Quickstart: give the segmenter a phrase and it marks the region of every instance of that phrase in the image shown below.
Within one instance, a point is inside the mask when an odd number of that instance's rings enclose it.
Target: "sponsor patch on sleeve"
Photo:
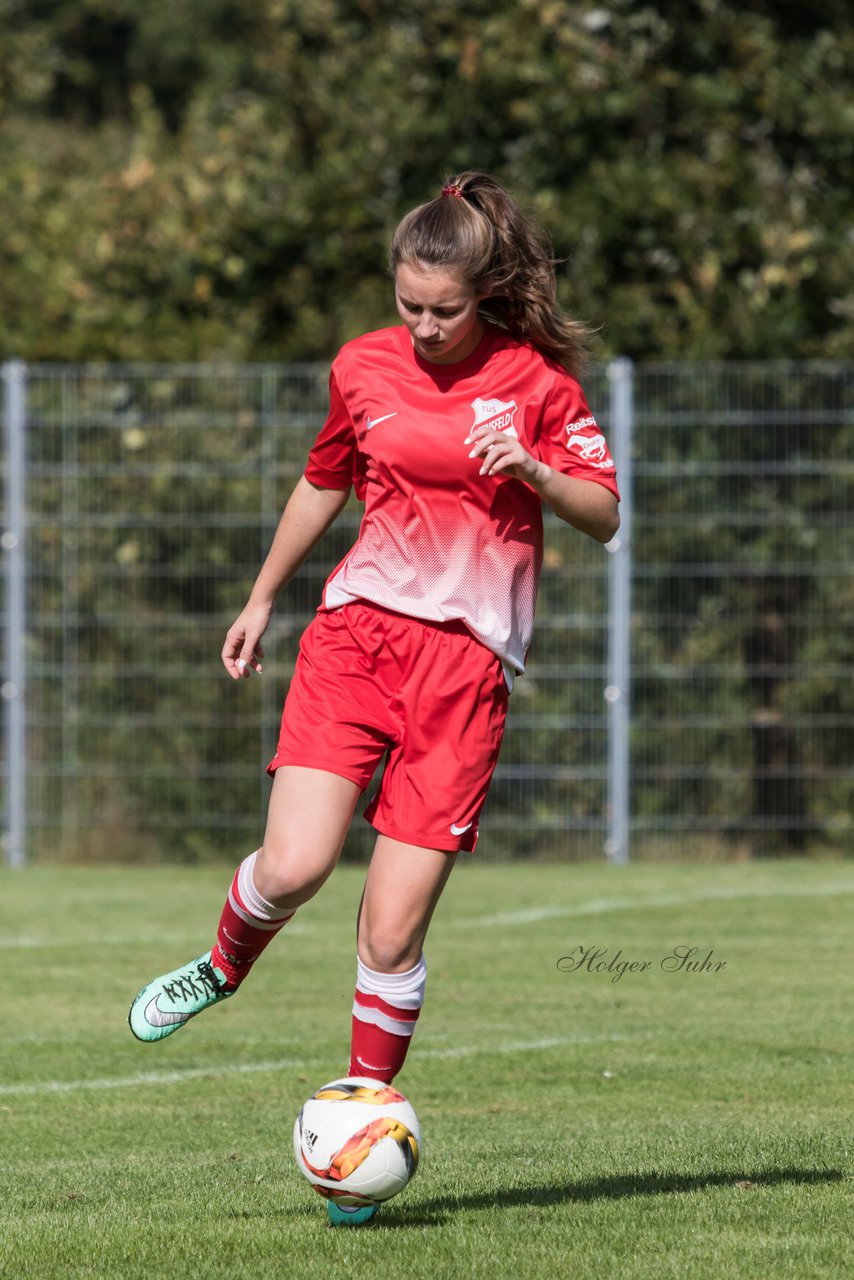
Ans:
[[[574,420],[565,426],[567,451],[574,454],[586,465],[601,469],[613,469],[614,465],[604,436],[599,432],[595,418],[591,415]]]

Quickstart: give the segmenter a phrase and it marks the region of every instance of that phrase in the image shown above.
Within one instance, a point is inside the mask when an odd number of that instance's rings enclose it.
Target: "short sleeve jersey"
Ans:
[[[373,332],[344,345],[331,367],[329,415],[310,453],[304,477],[319,488],[347,489],[352,483],[366,507],[356,543],[326,581],[320,610],[332,610],[361,598],[396,612],[431,621],[462,620],[477,638],[500,658],[508,674],[523,672],[530,643],[543,550],[542,501],[530,486],[514,478],[479,475],[482,458],[470,458],[465,439],[481,423],[516,436],[529,453],[564,474],[601,484],[618,497],[614,464],[578,382],[557,364],[492,324],[468,358],[449,366],[430,363],[417,356],[404,325]]]

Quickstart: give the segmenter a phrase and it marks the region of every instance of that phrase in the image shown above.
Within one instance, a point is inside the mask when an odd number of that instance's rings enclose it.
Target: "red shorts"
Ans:
[[[360,600],[330,612],[318,613],[305,632],[284,709],[276,754],[267,769],[270,774],[284,764],[325,770],[352,780],[364,791],[386,751],[389,755],[377,794],[364,811],[375,830],[406,843],[449,851],[475,849],[480,815],[498,757],[505,724],[508,692],[500,660],[476,639],[462,622],[435,623],[407,617]]]

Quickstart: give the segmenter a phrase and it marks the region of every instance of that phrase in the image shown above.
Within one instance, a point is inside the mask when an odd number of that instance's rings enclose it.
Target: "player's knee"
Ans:
[[[415,940],[407,933],[392,925],[384,928],[372,928],[369,932],[364,930],[359,939],[359,957],[365,965],[377,972],[384,973],[404,972],[417,964],[422,950],[421,939]]]
[[[281,908],[295,908],[309,901],[318,891],[328,876],[330,868],[309,865],[305,860],[288,856],[288,851],[266,841],[258,855],[254,870],[255,889],[270,903]]]

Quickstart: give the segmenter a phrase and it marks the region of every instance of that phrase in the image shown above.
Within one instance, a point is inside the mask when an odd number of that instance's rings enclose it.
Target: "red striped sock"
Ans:
[[[402,1068],[424,999],[427,969],[423,954],[417,965],[409,971],[393,974],[379,973],[370,969],[359,960],[352,1021],[351,1057],[348,1074],[352,1076],[367,1076],[390,1083]]]
[[[216,942],[212,950],[212,964],[223,972],[229,987],[234,988],[239,986],[256,960],[294,913],[295,909],[279,909],[261,896],[254,885],[253,870],[258,850],[243,861],[236,872],[219,921]]]

